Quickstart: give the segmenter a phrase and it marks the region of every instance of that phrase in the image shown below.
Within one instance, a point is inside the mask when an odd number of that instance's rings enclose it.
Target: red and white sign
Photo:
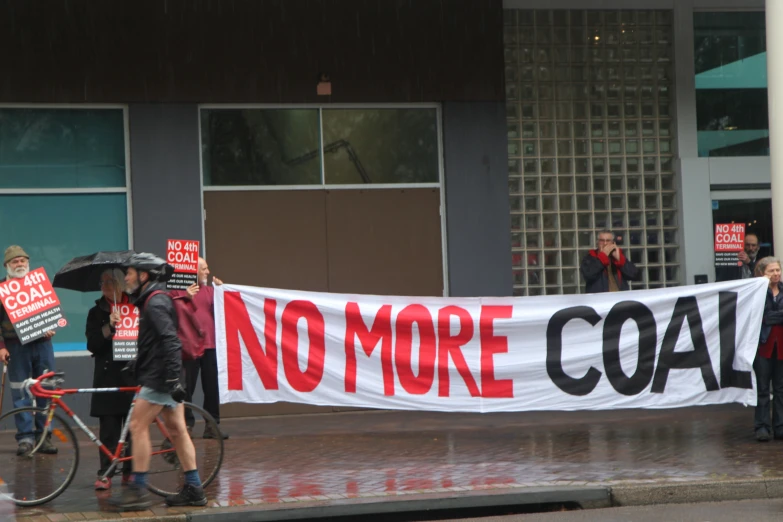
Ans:
[[[11,278],[0,282],[0,300],[22,344],[25,344],[36,339],[43,337],[46,332],[67,325],[61,309],[59,300],[44,269],[39,268],[29,272],[26,276],[19,278]]]
[[[757,348],[767,286],[765,278],[756,278],[718,283],[650,290],[569,296],[474,298],[427,298],[317,293],[221,284],[215,288],[215,318],[220,402],[270,403],[281,401],[319,405],[391,409],[471,412],[637,408],[665,408],[733,402],[755,405],[752,364]]]
[[[714,248],[715,252],[740,252],[744,249],[745,227],[745,223],[734,223],[730,224],[715,224]]]
[[[137,352],[137,343],[139,328],[139,309],[134,305],[127,303],[112,306],[112,312],[120,311],[120,321],[115,327],[115,333],[113,337],[113,358],[115,361],[120,360],[130,360],[135,359]]]
[[[197,282],[199,248],[200,242],[196,240],[181,240],[171,239],[167,241],[167,249],[166,262],[174,267],[174,273],[171,279],[167,283],[167,289],[185,289],[193,284]]]

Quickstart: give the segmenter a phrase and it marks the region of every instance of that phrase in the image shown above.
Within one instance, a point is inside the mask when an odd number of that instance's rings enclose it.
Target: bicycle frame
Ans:
[[[120,463],[132,460],[132,456],[121,457],[127,438],[131,416],[135,407],[139,392],[141,387],[90,388],[72,389],[64,389],[58,388],[51,390],[43,388],[43,381],[57,376],[57,372],[49,372],[44,374],[25,387],[33,397],[50,399],[47,413],[47,417],[44,427],[44,432],[49,431],[55,411],[59,406],[89,438],[93,443],[97,445],[100,451],[112,460],[111,464],[101,478],[107,478]],[[110,393],[117,392],[135,393],[121,433],[117,448],[113,454],[106,446],[62,400],[62,396],[86,393]],[[155,421],[163,436],[169,440],[171,440],[164,423],[156,416]],[[151,456],[173,452],[174,448],[152,452]],[[42,436],[37,445],[33,448],[31,455],[38,451],[44,440]]]

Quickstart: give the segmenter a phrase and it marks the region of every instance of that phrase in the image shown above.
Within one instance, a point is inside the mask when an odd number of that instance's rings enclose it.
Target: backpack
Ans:
[[[172,299],[177,317],[177,333],[182,345],[182,359],[185,361],[198,359],[203,356],[205,349],[205,340],[206,334],[199,324],[195,317],[192,304],[187,296],[172,297],[167,292],[160,290],[156,290],[151,293],[145,301],[145,306],[151,297],[157,294],[162,294],[167,295]]]

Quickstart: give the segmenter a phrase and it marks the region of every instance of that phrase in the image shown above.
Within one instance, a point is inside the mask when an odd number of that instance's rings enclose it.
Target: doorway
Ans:
[[[755,234],[759,240],[759,249],[758,258],[774,255],[774,251],[772,243],[773,233],[771,199],[767,197],[751,198],[742,199],[712,199],[713,217],[713,231],[715,225],[721,223],[745,223],[745,234]],[[716,281],[723,281],[739,278],[739,271],[732,267],[716,267]]]

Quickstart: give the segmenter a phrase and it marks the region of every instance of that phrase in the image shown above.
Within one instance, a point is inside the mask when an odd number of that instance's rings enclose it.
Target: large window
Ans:
[[[436,108],[337,108],[321,109],[277,108],[233,109],[219,108],[201,109],[201,134],[204,186],[359,185],[374,184],[415,184],[439,182],[437,116]]]
[[[595,230],[609,228],[620,236],[623,250],[641,270],[643,281],[631,284],[633,288],[658,288],[678,285],[681,280],[673,155],[674,125],[672,110],[673,76],[672,11],[505,10],[506,96],[514,290],[515,295],[574,294],[585,290],[579,271],[580,262],[596,244]]]
[[[768,110],[767,97],[765,16],[763,12],[698,12],[694,14],[695,60],[698,137],[698,150],[701,157],[722,156],[756,156],[769,154]]]
[[[13,243],[21,245],[30,256],[31,268],[44,267],[51,278],[71,258],[101,250],[123,250],[129,247],[125,141],[125,121],[123,109],[71,108],[24,108],[0,107],[0,226],[2,230],[0,252]],[[81,351],[86,349],[84,330],[88,311],[100,294],[56,289],[69,325],[58,331],[53,340],[56,351]]]

